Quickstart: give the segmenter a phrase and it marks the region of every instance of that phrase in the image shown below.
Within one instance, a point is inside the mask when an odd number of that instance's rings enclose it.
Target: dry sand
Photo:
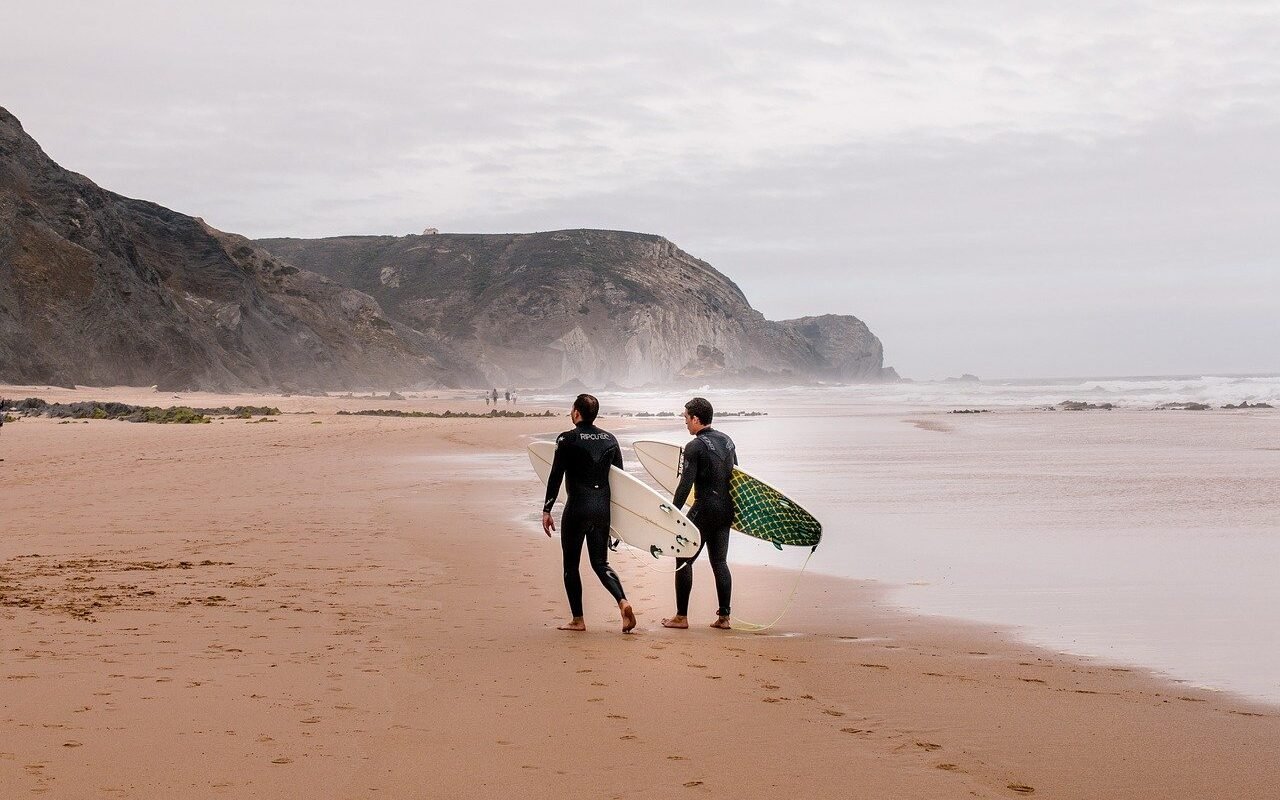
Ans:
[[[543,538],[536,523],[540,491],[520,464],[527,435],[568,427],[562,419],[445,420],[336,417],[332,411],[389,405],[358,399],[160,396],[141,390],[5,389],[0,395],[191,405],[268,404],[293,412],[266,424],[229,421],[183,426],[25,419],[0,430],[0,797],[493,797],[937,797],[1188,798],[1280,796],[1280,711],[1216,693],[1188,690],[1138,671],[1096,664],[1025,646],[999,632],[952,621],[904,616],[884,606],[877,586],[806,575],[795,605],[778,629],[759,635],[705,629],[714,600],[708,567],[699,563],[692,630],[665,631],[657,620],[671,610],[670,578],[622,555],[613,558],[641,618],[637,634],[622,636],[611,601],[584,567],[588,633],[555,631],[566,616],[557,543]],[[795,576],[778,570],[736,567],[736,609],[749,618],[768,616]],[[458,401],[411,398],[396,407],[460,409]]]

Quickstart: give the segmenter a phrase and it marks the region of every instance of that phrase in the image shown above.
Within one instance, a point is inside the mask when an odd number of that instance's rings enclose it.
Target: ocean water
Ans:
[[[1070,400],[1098,404],[1109,403],[1123,409],[1152,409],[1166,403],[1203,403],[1212,406],[1265,403],[1280,407],[1280,375],[1196,376],[1105,378],[1063,378],[1020,380],[988,380],[979,382],[935,381],[835,386],[812,386],[751,390],[722,390],[713,385],[690,386],[687,392],[655,391],[596,392],[607,412],[679,412],[684,399],[696,393],[722,400],[718,407],[735,411],[766,411],[775,415],[828,409],[837,412],[851,407],[868,406],[894,407],[906,406],[948,409],[975,408],[1042,408]],[[531,402],[566,402],[562,395],[535,394],[526,398]]]
[[[1230,376],[987,383],[941,383],[735,392],[701,389],[719,409],[767,412],[767,417],[725,417],[716,424],[736,439],[743,466],[787,492],[824,521],[824,540],[808,569],[848,577],[880,581],[891,587],[891,602],[912,611],[988,623],[1057,650],[1150,668],[1178,680],[1280,704],[1280,466],[1280,377]],[[600,394],[605,413],[677,411],[687,394],[639,392]],[[806,556],[735,535],[732,556],[737,561],[799,568]],[[640,436],[681,442],[688,436],[677,419],[643,421],[640,432],[622,436],[624,445]],[[1073,412],[1044,410],[1064,400],[1114,403],[1120,410]],[[1203,402],[1216,407],[1210,411],[1153,410],[1169,402]],[[1218,405],[1270,402],[1277,410],[1222,411]],[[950,409],[991,408],[990,414],[949,414]]]

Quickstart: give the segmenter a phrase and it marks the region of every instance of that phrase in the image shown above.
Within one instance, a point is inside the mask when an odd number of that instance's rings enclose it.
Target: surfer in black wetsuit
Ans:
[[[729,436],[711,428],[713,408],[705,398],[694,398],[685,404],[683,416],[687,429],[696,438],[684,447],[681,479],[673,498],[673,506],[682,507],[692,488],[695,496],[694,503],[687,515],[700,531],[702,543],[692,558],[676,558],[677,570],[675,574],[676,615],[661,622],[668,628],[687,628],[688,603],[693,583],[693,564],[704,548],[708,548],[716,586],[719,607],[716,620],[710,627],[730,630],[730,609],[732,581],[727,559],[730,528],[735,511],[730,492],[730,481],[737,458],[735,445]]]
[[[598,399],[583,393],[576,398],[570,416],[576,427],[559,435],[543,506],[542,525],[548,538],[556,526],[551,513],[563,480],[569,495],[561,519],[564,582],[572,615],[570,623],[559,626],[560,630],[585,631],[582,603],[582,586],[579,569],[582,546],[585,540],[591,565],[601,582],[617,602],[622,618],[624,634],[629,632],[636,626],[636,618],[618,577],[608,564],[610,505],[609,471],[611,466],[623,467],[620,448],[615,436],[594,426],[599,407]]]

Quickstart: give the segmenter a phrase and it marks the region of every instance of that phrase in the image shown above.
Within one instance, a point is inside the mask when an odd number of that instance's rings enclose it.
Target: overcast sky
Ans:
[[[769,319],[845,312],[863,318],[885,343],[886,363],[918,379],[973,372],[987,377],[1280,371],[1280,2],[1240,0],[1205,2],[683,2],[76,2],[0,0],[0,99],[54,159],[109,189],[202,217],[216,227],[255,237],[441,231],[496,232],[596,227],[661,233],[730,276]]]

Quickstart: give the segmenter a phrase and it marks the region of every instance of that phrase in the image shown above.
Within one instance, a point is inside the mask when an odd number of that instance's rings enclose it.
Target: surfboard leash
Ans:
[[[792,604],[805,570],[816,549],[815,545],[810,551],[799,573],[781,612],[770,622],[763,625],[735,618],[731,619],[731,629],[754,633],[767,630],[775,626],[789,610]]]

